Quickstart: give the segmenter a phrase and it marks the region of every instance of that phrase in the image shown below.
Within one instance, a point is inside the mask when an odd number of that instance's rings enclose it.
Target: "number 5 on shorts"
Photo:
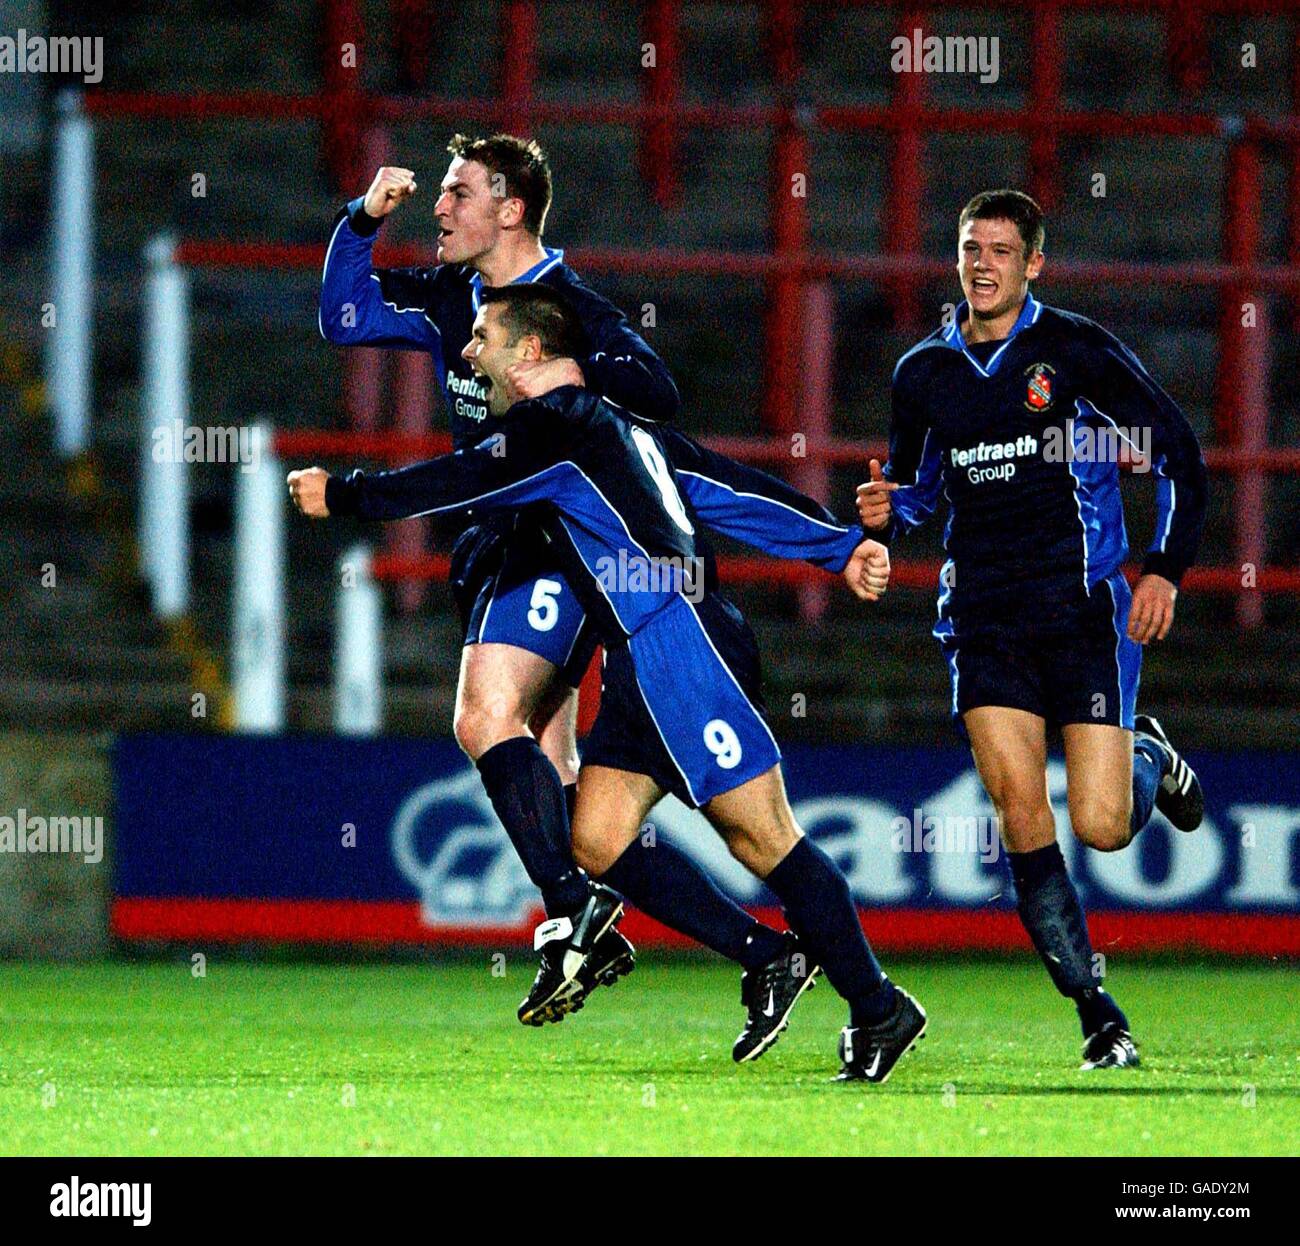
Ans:
[[[559,606],[556,598],[561,591],[563,586],[557,581],[543,578],[536,581],[530,599],[530,608],[526,616],[530,625],[537,631],[546,632],[554,628],[559,619]]]

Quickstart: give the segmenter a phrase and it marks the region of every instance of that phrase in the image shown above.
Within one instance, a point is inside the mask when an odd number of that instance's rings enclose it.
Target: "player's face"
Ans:
[[[1019,308],[1027,296],[1029,282],[1038,275],[1043,259],[1039,251],[1026,256],[1024,243],[1016,223],[1002,219],[973,219],[964,226],[959,237],[958,270],[964,295],[974,317],[984,320],[995,320]]]
[[[492,174],[483,164],[457,157],[451,162],[441,184],[441,191],[434,208],[438,228],[437,241],[437,262],[442,263],[470,263],[493,247],[498,240],[501,229],[499,214],[507,199],[492,194]]]
[[[501,307],[486,303],[479,309],[473,325],[471,338],[462,352],[462,357],[467,360],[486,389],[489,409],[493,416],[503,416],[513,404],[507,393],[506,370],[515,362],[537,357],[536,338],[524,335],[511,344],[509,331],[501,322]]]

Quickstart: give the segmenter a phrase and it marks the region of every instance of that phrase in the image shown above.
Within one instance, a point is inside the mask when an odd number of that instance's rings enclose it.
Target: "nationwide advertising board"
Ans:
[[[450,740],[141,736],[122,737],[115,744],[112,932],[121,942],[277,942],[376,946],[525,944],[541,915],[539,902],[471,767]],[[784,762],[789,791],[800,824],[843,866],[871,937],[885,951],[927,951],[1027,948],[991,806],[964,750],[846,746],[788,748]],[[1174,950],[1252,956],[1300,956],[1300,756],[1269,754],[1193,754],[1208,797],[1206,822],[1193,834],[1179,833],[1158,815],[1127,850],[1106,854],[1081,847],[1069,833],[1063,761],[1052,761],[1048,778],[1064,853],[1087,909],[1097,950]],[[670,798],[655,809],[642,833],[664,837],[695,857],[739,903],[779,921],[772,894],[735,862],[701,817]],[[623,927],[637,943],[675,945],[686,941],[632,911]]]

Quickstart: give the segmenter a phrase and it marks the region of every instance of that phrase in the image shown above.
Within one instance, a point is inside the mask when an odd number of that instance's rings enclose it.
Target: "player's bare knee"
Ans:
[[[483,720],[476,706],[458,705],[453,719],[453,734],[461,750],[472,760],[477,760],[491,746],[488,735],[484,730]]]
[[[1129,808],[1117,802],[1089,801],[1071,809],[1071,823],[1075,836],[1083,843],[1099,851],[1116,851],[1127,846],[1132,837]]]
[[[728,828],[722,835],[731,855],[741,864],[760,877],[764,877],[781,862],[793,847],[798,837],[798,831],[778,823],[763,825]]]
[[[747,868],[752,868],[749,863],[758,856],[760,847],[752,834],[747,828],[735,827],[717,827],[719,832],[731,856]]]
[[[508,698],[502,696],[477,699],[463,699],[458,705],[454,716],[453,731],[458,744],[471,759],[476,760],[496,744],[526,733],[525,720],[517,705]]]

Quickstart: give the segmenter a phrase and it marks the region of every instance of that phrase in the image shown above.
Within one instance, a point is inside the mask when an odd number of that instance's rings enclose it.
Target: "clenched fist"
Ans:
[[[885,480],[879,459],[872,459],[869,464],[870,480],[857,488],[857,504],[860,520],[865,528],[875,531],[883,531],[889,527],[892,506],[889,494],[898,488],[898,484]]]
[[[313,467],[303,470],[296,470],[289,473],[287,480],[290,495],[294,504],[303,515],[312,519],[321,519],[328,518],[330,513],[326,504],[326,483],[330,478],[330,473],[318,467]]]
[[[392,167],[380,167],[365,196],[363,208],[367,215],[373,218],[384,218],[404,200],[412,196],[417,188],[413,172],[407,169]]]
[[[887,591],[891,567],[887,548],[878,542],[868,539],[859,544],[853,552],[843,572],[844,577],[850,589],[859,599],[875,602]]]

